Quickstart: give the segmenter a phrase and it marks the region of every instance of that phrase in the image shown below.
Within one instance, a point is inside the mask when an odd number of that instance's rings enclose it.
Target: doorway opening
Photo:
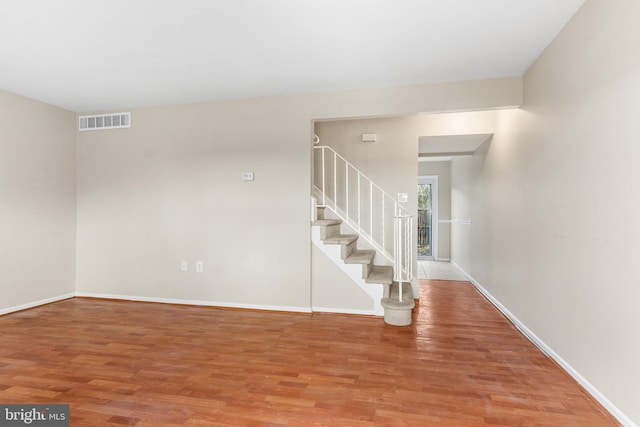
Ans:
[[[420,176],[418,180],[418,208],[417,217],[418,221],[417,238],[417,254],[419,260],[437,260],[437,255],[438,193],[438,176]]]

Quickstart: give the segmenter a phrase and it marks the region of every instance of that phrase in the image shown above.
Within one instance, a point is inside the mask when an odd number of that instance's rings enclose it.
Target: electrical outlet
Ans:
[[[188,269],[188,262],[186,261],[182,261],[180,266],[180,270],[183,272],[186,272]]]
[[[203,262],[201,261],[197,261],[196,264],[196,272],[201,273],[203,272]]]

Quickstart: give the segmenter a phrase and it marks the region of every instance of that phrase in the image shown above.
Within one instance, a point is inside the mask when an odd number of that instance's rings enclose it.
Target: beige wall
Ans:
[[[453,258],[534,333],[635,423],[640,423],[640,309],[640,289],[636,267],[640,234],[639,168],[640,99],[640,2],[621,0],[602,1],[589,0],[524,76],[524,103],[521,110],[499,112],[497,133],[490,145],[471,159],[454,160],[452,167],[453,215],[470,215],[474,223],[465,236],[453,232]],[[464,239],[468,240],[464,248],[457,247]]]
[[[79,293],[204,301],[221,304],[309,310],[311,304],[310,194],[312,120],[325,118],[388,115],[409,112],[478,109],[520,104],[521,98],[521,78],[503,79],[312,95],[247,100],[231,102],[135,109],[132,113],[132,129],[78,133],[77,153],[78,195],[77,222],[77,288]],[[254,171],[255,182],[241,182],[242,171]],[[193,262],[204,261],[204,273],[194,273]],[[188,260],[190,269],[185,274],[179,271],[180,260]],[[417,170],[414,157],[411,166],[414,178]]]
[[[485,273],[488,266],[493,260],[490,253],[486,252],[486,246],[489,241],[495,238],[493,227],[492,215],[487,214],[487,203],[484,191],[485,181],[481,178],[487,151],[492,141],[488,141],[478,148],[474,156],[457,156],[452,160],[451,169],[451,212],[452,218],[455,222],[451,224],[451,261],[472,275],[477,281],[479,277],[485,277]],[[464,222],[471,221],[470,225]]]
[[[0,90],[0,291],[0,312],[69,294],[74,292],[75,238],[75,115],[70,112]]]
[[[438,221],[442,221],[451,220],[451,161],[441,161],[437,162],[418,162],[418,176],[438,176]],[[450,257],[450,223],[444,222],[439,222],[438,227],[437,260],[448,260]]]
[[[309,120],[288,109],[285,119],[279,100],[272,103],[260,101],[137,109],[132,111],[132,128],[119,130],[83,132],[78,135],[78,256],[77,288],[79,292],[86,293],[203,301],[234,305],[256,305],[285,308],[309,308]],[[251,170],[256,178],[253,182],[243,182],[240,175]],[[195,273],[195,261],[204,262],[204,273]],[[189,261],[189,271],[181,272],[179,268],[181,260]]]
[[[318,248],[312,245],[312,266],[311,270],[312,276],[312,305],[314,311],[346,312],[355,313],[372,313],[374,308],[374,303],[370,296],[364,291],[345,273],[336,265]]]

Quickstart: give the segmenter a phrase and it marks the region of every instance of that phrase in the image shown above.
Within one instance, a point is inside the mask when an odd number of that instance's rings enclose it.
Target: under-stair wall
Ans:
[[[374,315],[374,300],[363,290],[324,252],[322,247],[312,242],[311,247],[312,257],[311,261],[312,283],[311,296],[312,300],[311,309],[315,312],[322,312],[363,315]]]

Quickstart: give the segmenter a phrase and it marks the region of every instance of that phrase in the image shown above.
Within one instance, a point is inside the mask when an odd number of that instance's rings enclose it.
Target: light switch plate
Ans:
[[[402,203],[406,203],[408,200],[408,193],[398,193],[398,202]]]
[[[253,181],[254,179],[254,173],[252,172],[243,172],[242,175],[242,180],[245,181]]]

